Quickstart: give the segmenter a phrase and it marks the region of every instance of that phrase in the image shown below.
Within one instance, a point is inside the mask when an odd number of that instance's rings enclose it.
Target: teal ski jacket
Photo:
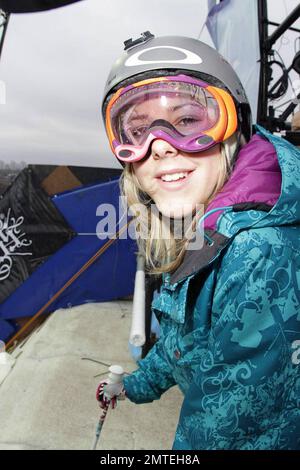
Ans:
[[[199,450],[234,449],[244,450],[269,449],[300,449],[300,188],[300,151],[293,145],[257,126],[257,132],[240,151],[234,170],[227,182],[208,207],[201,221],[204,228],[205,243],[197,250],[187,250],[182,263],[174,272],[165,275],[159,292],[152,301],[152,309],[160,321],[161,337],[143,360],[138,361],[139,368],[124,379],[126,394],[134,403],[146,403],[157,399],[167,390],[177,383],[183,394],[183,401],[173,449]]]

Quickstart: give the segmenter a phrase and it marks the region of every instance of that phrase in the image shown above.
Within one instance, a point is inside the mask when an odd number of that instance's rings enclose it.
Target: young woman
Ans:
[[[147,236],[138,238],[139,250],[144,254],[148,272],[162,277],[161,289],[152,302],[152,309],[160,322],[161,336],[145,358],[137,362],[139,368],[124,380],[125,395],[134,403],[144,403],[159,399],[162,393],[177,383],[183,393],[184,398],[173,449],[300,449],[300,368],[297,352],[300,342],[300,153],[294,146],[257,126],[255,135],[251,137],[250,109],[243,87],[231,66],[213,49],[197,40],[183,37],[155,37],[148,32],[138,41],[125,41],[125,51],[113,67],[108,79],[103,100],[103,115],[112,151],[124,167],[120,187],[130,207],[140,203],[145,209],[138,218],[139,227],[147,231]],[[177,236],[174,230],[178,223],[190,217],[192,223]],[[193,241],[196,233],[203,233],[204,243],[197,246]],[[167,219],[170,223],[170,236],[162,236]]]

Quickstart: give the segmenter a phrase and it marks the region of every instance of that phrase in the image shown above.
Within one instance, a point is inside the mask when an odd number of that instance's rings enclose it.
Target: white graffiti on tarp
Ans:
[[[26,239],[26,233],[21,231],[21,226],[25,220],[23,216],[16,218],[10,215],[12,209],[8,209],[7,215],[0,213],[0,281],[2,281],[9,277],[13,263],[12,256],[29,256],[33,254],[30,252],[19,252],[15,250],[25,247],[32,245],[32,240]]]

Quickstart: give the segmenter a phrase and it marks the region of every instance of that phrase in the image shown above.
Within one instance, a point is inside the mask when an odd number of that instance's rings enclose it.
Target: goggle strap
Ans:
[[[236,130],[238,125],[236,108],[232,97],[224,90],[218,88],[218,91],[222,97],[226,107],[227,111],[228,120],[227,127],[226,131],[224,135],[223,140],[225,140],[231,136]]]
[[[113,142],[114,138],[114,135],[110,119],[110,112],[111,108],[114,103],[118,98],[122,92],[123,88],[125,87],[122,87],[114,94],[112,98],[108,104],[106,111],[105,124],[107,134],[110,146],[113,152],[114,152]]]
[[[208,86],[207,89],[216,100],[218,104],[219,108],[219,118],[216,124],[208,130],[202,132],[206,135],[212,137],[215,142],[219,142],[223,140],[223,137],[226,131],[228,123],[228,115],[226,107],[218,88],[212,86]]]

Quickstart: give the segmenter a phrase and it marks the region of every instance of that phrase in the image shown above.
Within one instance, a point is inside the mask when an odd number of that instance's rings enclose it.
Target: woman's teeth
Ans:
[[[189,173],[187,172],[182,172],[180,173],[166,174],[161,176],[161,179],[164,181],[175,181],[186,177]]]

